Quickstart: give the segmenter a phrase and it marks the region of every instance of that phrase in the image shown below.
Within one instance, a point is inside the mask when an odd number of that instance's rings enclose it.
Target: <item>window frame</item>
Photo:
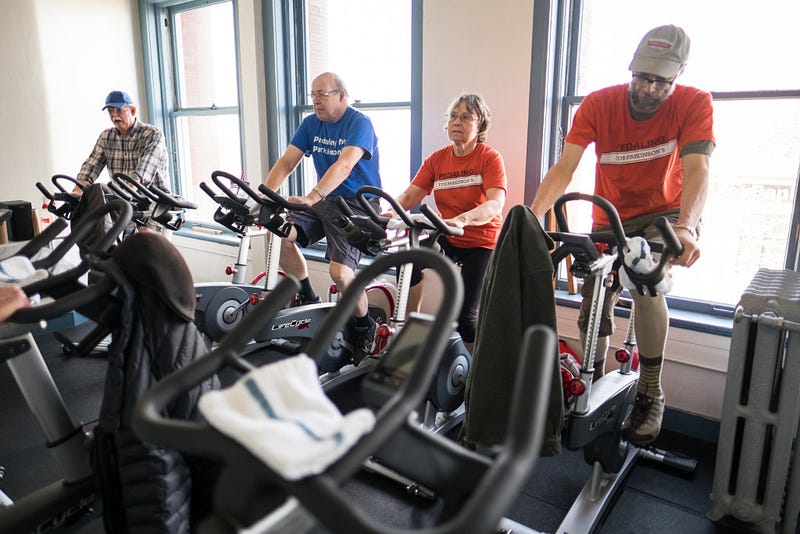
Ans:
[[[527,168],[525,182],[525,202],[529,205],[535,196],[541,179],[550,167],[558,160],[569,125],[571,107],[579,105],[585,95],[575,95],[581,31],[582,0],[534,0],[533,32]],[[720,319],[726,322],[732,319],[735,306],[707,301],[668,296],[667,301],[671,310],[695,317],[681,322],[683,326],[700,331],[720,332]],[[800,168],[798,170],[793,212],[787,244],[784,269],[800,270],[800,209]],[[710,92],[715,102],[739,100],[766,100],[792,98],[800,98],[799,90],[774,90]],[[580,297],[570,297],[560,291],[559,303],[573,305]],[[557,280],[557,289],[566,289],[566,280]]]
[[[163,131],[169,156],[168,161],[170,190],[180,195],[187,196],[183,183],[176,139],[177,134],[176,121],[185,117],[236,115],[240,134],[240,158],[243,165],[245,160],[244,147],[244,131],[241,116],[242,89],[238,50],[238,0],[144,0],[138,3],[142,42],[146,102],[150,111],[149,120]],[[181,12],[230,1],[233,10],[234,38],[238,106],[181,107],[177,83],[180,76],[173,53],[176,48],[175,17]],[[187,215],[191,221],[192,214],[191,210]]]

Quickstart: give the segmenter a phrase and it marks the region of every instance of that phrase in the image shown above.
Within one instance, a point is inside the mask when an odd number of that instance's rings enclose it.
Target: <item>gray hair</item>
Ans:
[[[480,94],[464,92],[454,99],[448,107],[447,116],[461,103],[464,102],[469,112],[475,113],[478,119],[478,129],[477,142],[485,142],[487,138],[489,128],[491,124],[491,111]]]

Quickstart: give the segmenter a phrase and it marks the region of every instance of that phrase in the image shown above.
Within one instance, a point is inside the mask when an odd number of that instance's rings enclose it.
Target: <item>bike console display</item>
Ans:
[[[417,354],[434,324],[434,318],[428,315],[412,313],[387,350],[385,354],[364,379],[362,386],[362,394],[365,401],[370,407],[377,408],[383,405],[403,384],[408,377],[417,358],[425,356]]]

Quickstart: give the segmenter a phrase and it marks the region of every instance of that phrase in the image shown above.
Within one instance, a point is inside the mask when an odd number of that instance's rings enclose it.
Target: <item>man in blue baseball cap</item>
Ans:
[[[136,106],[130,96],[124,91],[114,90],[107,95],[102,110],[107,111],[113,127],[102,131],[91,153],[82,166],[76,178],[84,184],[93,183],[105,167],[109,174],[122,173],[132,177],[146,185],[154,185],[167,192],[169,192],[167,168],[167,154],[164,136],[161,130],[155,126],[139,121],[136,116]]]

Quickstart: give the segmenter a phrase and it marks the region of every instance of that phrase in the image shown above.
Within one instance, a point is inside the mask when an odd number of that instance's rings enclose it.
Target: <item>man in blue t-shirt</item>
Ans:
[[[305,196],[289,197],[289,201],[311,206],[316,214],[294,213],[291,218],[294,223],[291,235],[281,241],[281,269],[301,280],[301,289],[297,300],[304,305],[321,301],[310,282],[306,261],[297,246],[307,247],[323,238],[327,239],[326,257],[329,261],[329,272],[336,285],[343,290],[353,281],[362,253],[348,243],[344,235],[331,219],[341,214],[333,198],[341,195],[356,214],[366,214],[355,199],[357,189],[365,185],[381,187],[377,139],[370,119],[360,112],[349,106],[347,89],[341,79],[333,73],[322,73],[312,81],[311,94],[315,114],[305,118],[293,136],[287,149],[271,169],[265,183],[268,188],[277,191],[286,179],[297,167],[304,155],[312,157],[317,176],[317,183]],[[369,315],[367,298],[365,292],[361,297],[355,314],[345,333],[346,339],[353,345],[355,359],[360,360],[372,351],[376,323]]]

